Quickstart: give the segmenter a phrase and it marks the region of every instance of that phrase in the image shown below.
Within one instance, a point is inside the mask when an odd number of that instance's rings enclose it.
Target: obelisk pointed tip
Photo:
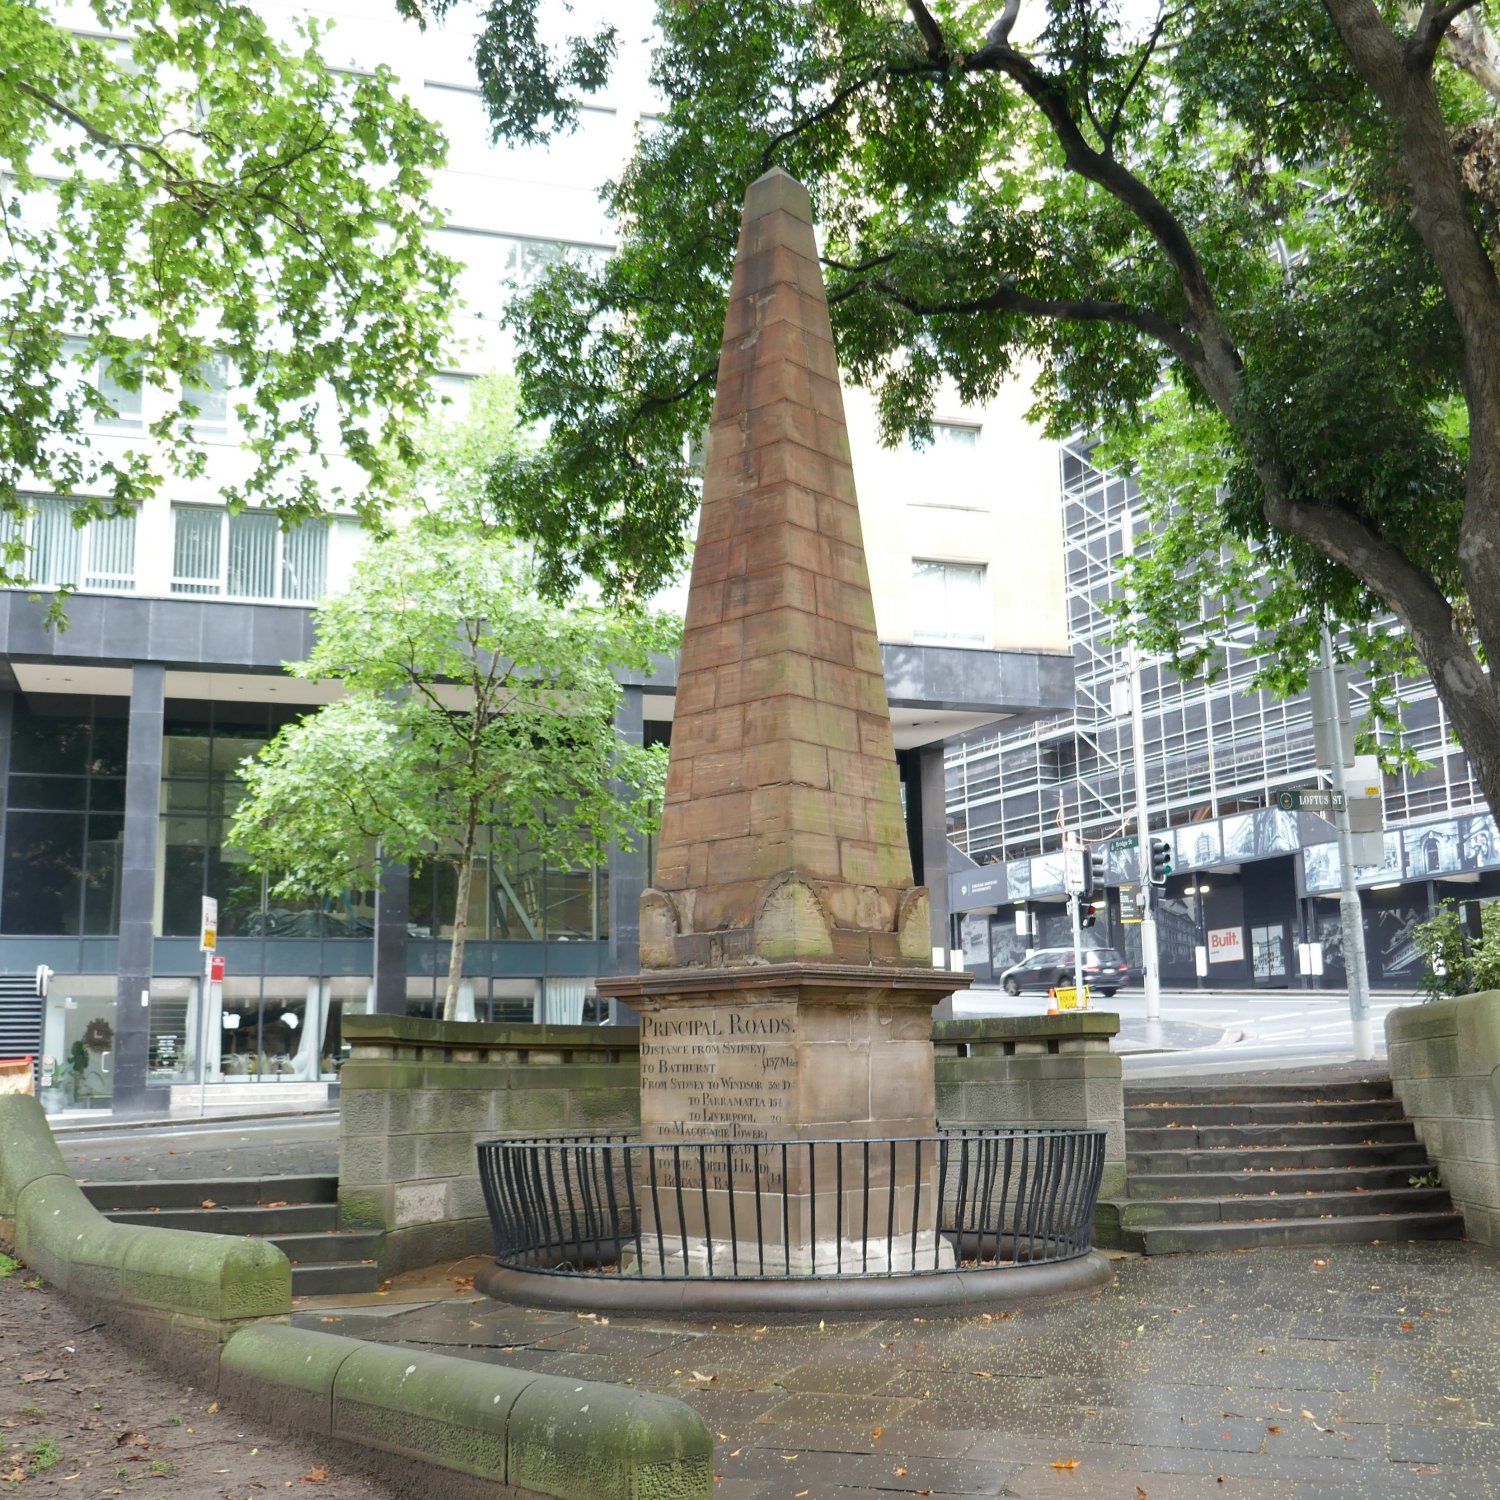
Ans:
[[[746,193],[744,215],[747,221],[781,210],[811,225],[812,211],[807,190],[798,180],[779,166],[774,166],[751,183]]]

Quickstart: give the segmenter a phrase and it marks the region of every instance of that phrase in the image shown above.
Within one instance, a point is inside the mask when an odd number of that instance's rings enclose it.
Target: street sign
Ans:
[[[210,982],[215,983],[223,983],[225,976],[225,956],[215,954],[211,959]]]
[[[1275,805],[1282,810],[1303,809],[1316,812],[1323,812],[1344,808],[1347,802],[1344,795],[1325,788],[1305,788],[1281,791],[1275,794]]]
[[[1065,852],[1065,888],[1069,893],[1080,894],[1087,889],[1087,852],[1082,848],[1068,848]]]
[[[1110,839],[1104,847],[1109,851],[1115,853],[1122,853],[1137,850],[1139,846],[1139,836],[1132,835]]]
[[[200,952],[211,953],[216,949],[217,929],[217,902],[215,898],[203,897],[200,942]]]

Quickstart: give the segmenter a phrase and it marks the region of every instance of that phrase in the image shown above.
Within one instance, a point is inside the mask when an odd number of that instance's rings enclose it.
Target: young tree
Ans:
[[[23,516],[29,490],[77,496],[76,520],[130,511],[172,472],[199,474],[205,459],[192,437],[207,392],[224,382],[239,392],[238,419],[253,463],[225,497],[272,503],[293,521],[321,511],[336,495],[320,470],[330,444],[363,468],[361,486],[336,501],[375,515],[394,461],[411,456],[410,425],[423,406],[445,335],[454,268],[427,243],[429,174],[442,161],[442,138],[396,90],[388,68],[360,76],[334,71],[319,53],[327,27],[308,19],[278,38],[250,4],[171,0],[88,0],[93,24],[77,30],[34,0],[0,0],[0,341],[0,512]],[[164,412],[123,454],[92,441],[90,421],[115,417],[122,391],[157,390]],[[25,574],[24,551],[10,543],[0,582]]]
[[[941,0],[875,7],[861,0],[708,0],[660,7],[655,83],[670,107],[607,196],[623,230],[621,252],[598,273],[564,265],[516,311],[523,417],[551,419],[555,436],[540,473],[500,470],[492,487],[500,515],[540,541],[549,582],[592,571],[624,595],[647,590],[677,564],[695,495],[681,451],[704,426],[743,187],[774,163],[802,178],[814,199],[840,357],[851,377],[877,391],[886,433],[925,433],[941,378],[975,401],[1035,367],[1038,414],[1056,434],[1138,423],[1165,379],[1209,434],[1219,482],[1201,487],[1181,548],[1197,533],[1209,548],[1173,560],[1211,578],[1222,542],[1256,546],[1279,589],[1278,651],[1305,664],[1321,618],[1363,626],[1389,611],[1435,683],[1492,806],[1500,811],[1500,690],[1486,663],[1500,659],[1500,150],[1487,6],[1475,0],[1402,6],[1366,0],[1183,0],[1157,8],[1100,0],[996,0],[992,8]],[[480,64],[526,37],[536,0],[502,0],[486,8]],[[491,106],[498,130],[512,133],[531,96],[516,89]],[[1170,640],[1174,599],[1157,572],[1156,626]]]
[[[309,658],[288,668],[296,677],[341,683],[343,696],[282,731],[242,769],[246,788],[229,836],[257,868],[277,874],[277,892],[326,895],[377,884],[378,856],[415,865],[443,863],[456,871],[452,945],[443,1017],[453,1019],[462,972],[473,871],[482,845],[502,867],[524,851],[568,869],[605,859],[611,842],[625,844],[655,825],[665,776],[665,754],[627,743],[610,722],[622,694],[614,673],[649,671],[651,653],[673,650],[676,628],[663,618],[578,604],[565,607],[538,601],[529,562],[514,545],[417,524],[375,544],[358,565],[352,587],[318,607],[316,647]]]

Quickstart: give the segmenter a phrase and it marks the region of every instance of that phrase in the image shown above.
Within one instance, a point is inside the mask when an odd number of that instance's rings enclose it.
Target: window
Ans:
[[[988,622],[989,613],[985,584],[986,571],[984,564],[954,563],[914,559],[912,601],[915,639],[921,641],[942,641],[954,643],[983,644],[989,637]]]
[[[76,502],[58,497],[24,497],[31,513],[21,519],[7,513],[0,521],[0,542],[9,542],[19,535],[28,548],[28,557],[21,566],[35,585],[44,588],[70,587],[84,590],[127,591],[134,589],[135,513],[109,518],[95,518],[80,526],[75,524]]]
[[[978,425],[947,422],[933,422],[933,447],[936,452],[957,455],[971,455],[977,451],[980,429]]]
[[[95,423],[102,429],[116,431],[141,431],[144,426],[143,392],[137,372],[134,382],[135,388],[131,389],[110,366],[108,360],[100,359],[97,371],[98,392],[113,410],[113,416],[98,416]]]
[[[233,383],[231,365],[227,356],[214,356],[200,365],[196,378],[184,381],[184,395],[198,410],[192,421],[194,435],[199,438],[227,437],[229,430],[229,393]]]
[[[223,510],[186,506],[174,508],[174,549],[172,591],[178,594],[226,596],[249,599],[312,602],[321,597],[327,585],[328,522],[315,520],[287,529],[273,512],[248,510],[233,515]]]
[[[93,415],[90,420],[97,430],[112,432],[136,432],[144,430],[144,395],[139,378],[134,379],[135,389],[129,389],[118,370],[112,371],[108,361],[100,355],[90,356],[87,340],[71,336],[64,343],[65,357],[74,367],[68,378],[69,389],[75,390],[92,383],[102,400],[113,410],[109,413]],[[133,363],[127,356],[126,364]]]

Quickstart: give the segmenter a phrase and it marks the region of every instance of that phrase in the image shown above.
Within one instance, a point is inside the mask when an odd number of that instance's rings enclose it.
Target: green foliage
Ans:
[[[1167,535],[1136,573],[1153,645],[1183,656],[1180,621],[1201,629],[1200,587],[1250,611],[1277,654],[1267,685],[1294,689],[1304,679],[1320,619],[1351,629],[1377,675],[1421,665],[1434,679],[1492,803],[1500,801],[1500,700],[1469,639],[1500,651],[1500,561],[1486,540],[1500,525],[1500,285],[1485,254],[1500,254],[1494,97],[1438,54],[1448,9],[1366,5],[1359,0],[1198,0],[1152,9],[1099,0],[869,5],[860,0],[701,0],[659,7],[653,84],[667,106],[606,198],[622,231],[619,253],[598,269],[560,265],[512,309],[524,421],[549,424],[547,449],[493,470],[490,500],[501,523],[536,541],[544,586],[563,592],[586,573],[623,599],[644,596],[678,568],[698,493],[685,455],[707,421],[744,187],[773,164],[802,179],[813,198],[840,359],[849,376],[875,392],[885,436],[926,435],[939,388],[982,403],[1014,377],[1033,378],[1035,416],[1050,433],[1117,431],[1122,457],[1160,463],[1159,496],[1171,471],[1194,468],[1191,489],[1158,513]],[[519,57],[537,6],[531,0],[486,7],[481,48]],[[520,76],[490,104],[497,132],[522,138],[533,86]],[[1169,457],[1163,421],[1194,447]],[[1394,613],[1408,635],[1399,640],[1381,623]]]
[[[1435,917],[1415,928],[1414,942],[1424,961],[1421,987],[1431,999],[1465,995],[1500,988],[1500,903],[1490,902],[1481,907],[1481,934],[1477,940],[1466,935],[1456,902],[1442,902]]]
[[[655,825],[664,779],[665,755],[625,741],[610,723],[621,697],[616,674],[649,672],[652,653],[674,649],[677,627],[663,618],[577,603],[564,607],[539,600],[530,560],[513,545],[430,524],[412,526],[375,544],[358,565],[351,589],[319,606],[317,645],[309,658],[288,668],[301,679],[339,682],[343,696],[280,733],[244,769],[245,791],[230,834],[256,867],[276,873],[276,892],[303,896],[374,887],[378,856],[419,866],[431,861],[449,863],[459,872],[449,1010],[461,969],[469,874],[482,839],[503,868],[526,852],[568,869],[604,860],[612,842],[624,844]]]
[[[429,173],[442,159],[442,138],[397,91],[388,68],[364,76],[333,70],[322,57],[327,25],[303,19],[283,46],[251,5],[190,0],[89,0],[94,26],[75,31],[29,0],[0,0],[0,205],[6,232],[0,306],[7,360],[0,384],[0,512],[20,515],[33,488],[80,496],[78,518],[131,511],[171,473],[201,474],[205,455],[193,440],[208,365],[225,359],[240,393],[237,416],[251,460],[225,492],[231,503],[268,502],[296,520],[339,502],[374,516],[393,466],[411,455],[410,425],[423,407],[445,334],[453,267],[427,245]],[[163,411],[139,440],[122,446],[92,441],[91,424],[115,416],[115,388],[152,391]],[[338,495],[323,472],[330,451],[341,450],[364,472],[354,493]],[[7,542],[2,560],[9,579],[26,573],[20,543]]]
[[[19,1266],[19,1262],[0,1251],[0,1279],[5,1279],[13,1275]]]

